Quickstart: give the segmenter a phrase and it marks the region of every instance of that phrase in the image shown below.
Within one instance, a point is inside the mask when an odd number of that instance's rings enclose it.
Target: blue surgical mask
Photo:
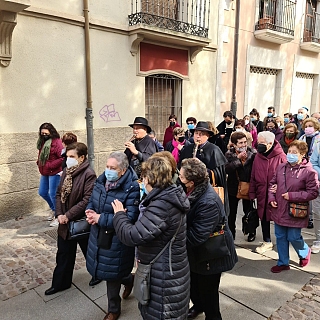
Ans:
[[[297,163],[299,160],[299,158],[297,154],[292,154],[288,153],[287,156],[287,161],[291,164]]]
[[[299,120],[303,120],[304,119],[304,115],[300,113],[297,115],[297,119]]]
[[[194,124],[189,124],[187,125],[189,130],[194,129]]]
[[[252,117],[251,120],[252,122],[256,121],[256,119]]]
[[[268,117],[272,117],[273,115],[273,113],[268,113],[267,115]]]
[[[116,170],[112,170],[107,168],[106,170],[105,168],[105,174],[107,181],[112,182],[113,182],[119,179],[118,172]]]
[[[284,123],[287,123],[285,124],[289,123],[289,118],[285,117],[284,119]]]
[[[144,192],[147,196],[149,192],[146,188],[144,183],[142,181],[141,186],[142,195]]]

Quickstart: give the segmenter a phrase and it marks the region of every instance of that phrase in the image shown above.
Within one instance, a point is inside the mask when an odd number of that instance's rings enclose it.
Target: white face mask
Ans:
[[[69,168],[70,168],[74,166],[78,165],[78,161],[74,158],[67,157],[66,164],[68,169]]]
[[[245,120],[245,125],[249,124],[249,120]]]
[[[243,129],[240,128],[236,128],[236,131],[239,132],[243,132]]]

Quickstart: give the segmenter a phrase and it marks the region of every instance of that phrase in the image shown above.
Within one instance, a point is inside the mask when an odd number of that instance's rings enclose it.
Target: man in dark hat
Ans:
[[[151,132],[151,128],[149,127],[147,119],[142,117],[136,117],[133,124],[128,125],[133,128],[133,136],[130,140],[125,143],[126,148],[125,153],[131,166],[136,172],[139,178],[141,173],[141,166],[142,162],[146,161],[151,155],[158,151],[155,143],[153,139],[147,134]]]
[[[225,165],[227,161],[220,148],[213,144],[208,141],[209,137],[214,134],[209,128],[207,121],[199,121],[196,126],[195,129],[191,129],[194,135],[194,143],[184,147],[181,152],[178,167],[180,168],[183,159],[195,157],[202,161],[206,165],[207,169],[212,170],[215,176],[216,185],[224,188],[224,203],[225,209],[227,216],[229,213],[229,207],[227,187],[226,178]]]

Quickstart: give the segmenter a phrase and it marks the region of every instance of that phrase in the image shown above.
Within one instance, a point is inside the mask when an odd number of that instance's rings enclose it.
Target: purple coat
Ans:
[[[274,222],[280,226],[302,228],[308,227],[308,215],[305,219],[298,218],[294,218],[289,215],[289,202],[308,202],[318,197],[318,176],[310,163],[305,160],[299,165],[292,166],[288,163],[284,163],[278,166],[274,176],[270,182],[269,186],[270,188],[273,184],[277,184],[277,192],[273,193],[269,191],[269,195],[268,199],[269,203],[276,200],[278,207],[276,208],[271,207],[271,217]],[[289,201],[285,200],[281,195],[288,192],[289,197]]]
[[[281,147],[278,141],[275,140],[274,143],[273,149],[270,154],[267,155],[267,157],[262,154],[258,153],[257,154],[253,163],[252,171],[251,175],[249,195],[250,199],[254,199],[257,198],[257,208],[259,217],[261,220],[266,212],[266,220],[269,221],[271,220],[271,207],[268,203],[268,187],[270,182],[273,177],[277,167],[282,163],[287,162],[286,156]]]

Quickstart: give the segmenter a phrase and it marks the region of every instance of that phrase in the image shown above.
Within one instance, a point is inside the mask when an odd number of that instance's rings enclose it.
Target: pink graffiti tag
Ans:
[[[117,121],[121,121],[121,120],[119,113],[115,110],[114,104],[110,104],[112,105],[107,105],[102,108],[99,112],[100,117],[106,122]]]

